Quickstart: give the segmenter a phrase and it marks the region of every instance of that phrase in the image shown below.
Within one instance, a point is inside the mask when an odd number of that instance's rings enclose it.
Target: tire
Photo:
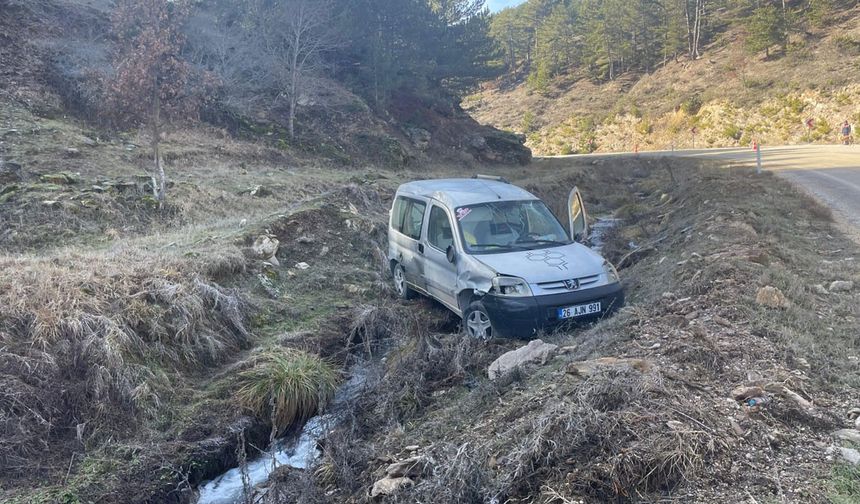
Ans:
[[[464,313],[463,322],[463,326],[464,330],[469,337],[482,341],[486,341],[492,339],[495,334],[491,320],[483,304],[479,301],[474,301],[467,309]]]
[[[415,293],[408,285],[406,282],[405,271],[400,263],[396,263],[392,269],[394,290],[399,299],[408,300],[413,298]]]

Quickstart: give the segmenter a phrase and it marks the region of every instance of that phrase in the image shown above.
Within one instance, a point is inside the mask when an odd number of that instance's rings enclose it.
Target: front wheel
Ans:
[[[406,281],[406,277],[404,268],[400,263],[396,263],[393,269],[393,281],[395,292],[400,299],[407,300],[413,298],[414,292],[408,285]]]
[[[481,302],[477,301],[471,304],[467,309],[464,314],[463,322],[466,333],[471,337],[478,340],[485,341],[489,340],[493,338],[493,328],[489,315]]]

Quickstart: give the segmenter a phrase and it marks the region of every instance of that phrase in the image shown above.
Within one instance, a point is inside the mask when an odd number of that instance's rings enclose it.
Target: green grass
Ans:
[[[828,498],[832,504],[855,504],[860,502],[860,466],[854,466],[846,464],[841,464],[836,466],[832,469]]]
[[[333,397],[338,377],[332,367],[321,359],[301,351],[289,349],[266,350],[255,357],[251,368],[241,373],[239,379],[241,387],[236,394],[236,400],[240,406],[249,410],[263,420],[272,420],[275,431],[282,432],[294,424],[309,419]]]

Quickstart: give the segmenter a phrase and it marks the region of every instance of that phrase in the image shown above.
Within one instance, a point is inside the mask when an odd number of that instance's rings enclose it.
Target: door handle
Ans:
[[[419,253],[422,254],[424,253],[424,245],[420,243],[419,243],[417,248]]]

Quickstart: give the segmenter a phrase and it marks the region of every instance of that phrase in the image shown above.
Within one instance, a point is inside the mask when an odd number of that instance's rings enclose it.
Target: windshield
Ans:
[[[456,208],[456,216],[466,252],[474,254],[508,252],[515,250],[529,250],[571,243],[567,233],[543,202],[536,200],[529,201],[512,201],[485,203]]]

